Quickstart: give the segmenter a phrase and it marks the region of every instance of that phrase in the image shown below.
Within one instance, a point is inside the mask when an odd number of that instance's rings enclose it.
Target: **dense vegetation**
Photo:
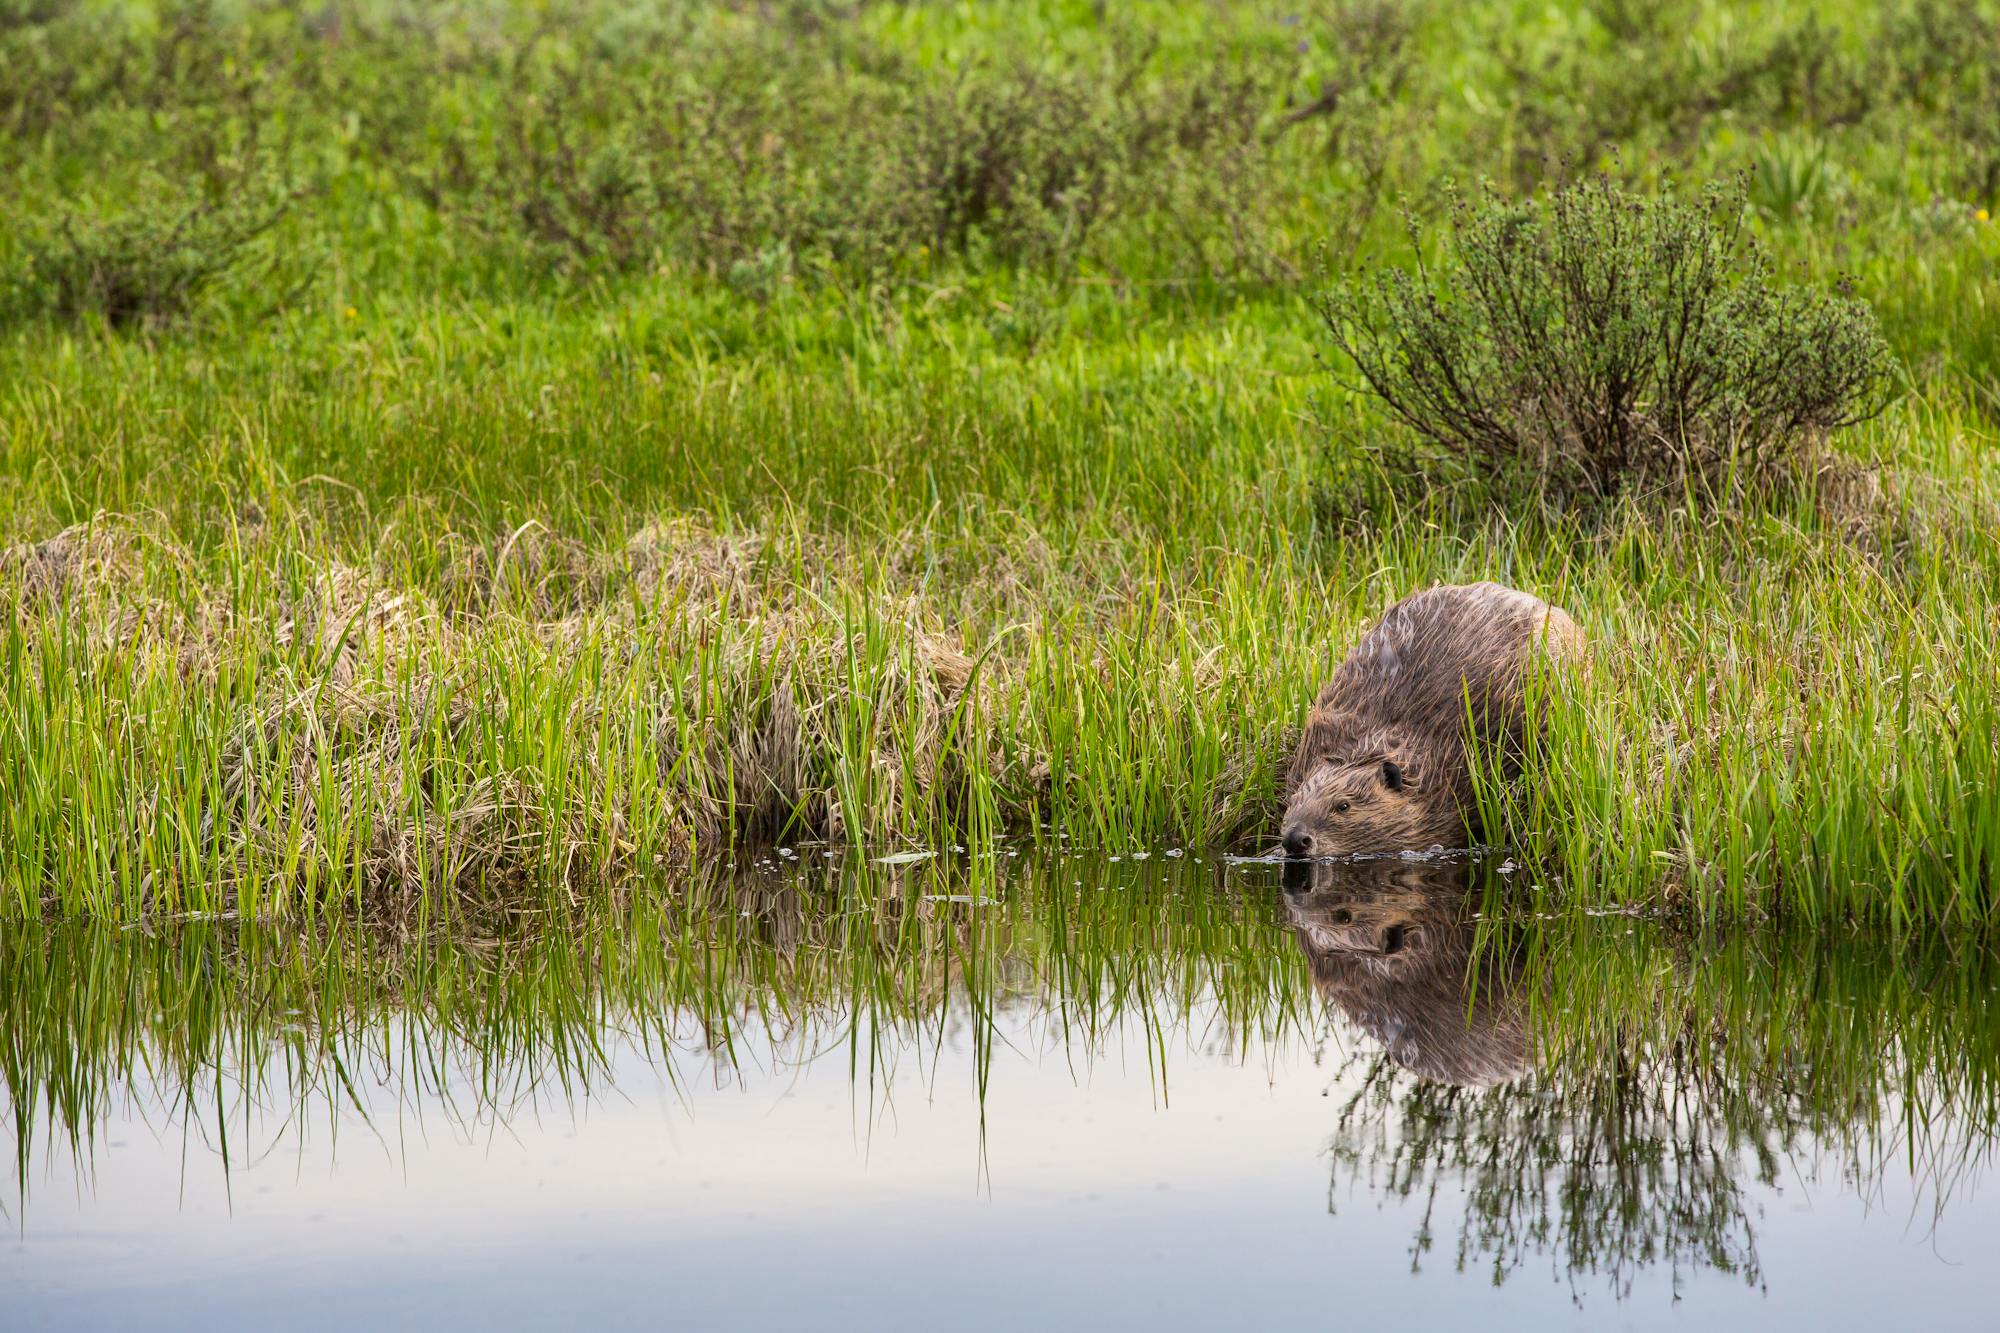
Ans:
[[[2000,916],[2000,550],[1993,437],[1999,410],[2000,19],[1990,5],[1629,3],[1056,4],[184,3],[6,0],[0,34],[0,885],[9,913],[425,915],[563,890],[579,895],[751,839],[825,837],[884,846],[1017,837],[1105,846],[1256,844],[1304,700],[1370,615],[1433,579],[1503,578],[1566,604],[1599,642],[1595,669],[1551,699],[1550,742],[1493,811],[1564,899],[1917,922]],[[1514,414],[1497,448],[1434,431],[1383,400],[1322,319],[1382,268],[1448,274],[1492,219],[1556,208],[1565,182],[1670,219],[1706,200],[1730,239],[1723,285],[1777,378],[1719,415],[1682,412],[1655,381],[1604,399],[1607,450],[1536,432],[1513,389],[1563,363],[1544,349],[1481,382]],[[1437,318],[1481,356],[1494,326],[1448,303]]]

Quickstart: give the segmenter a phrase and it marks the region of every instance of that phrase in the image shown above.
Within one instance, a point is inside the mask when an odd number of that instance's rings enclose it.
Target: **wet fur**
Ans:
[[[1467,744],[1468,721],[1482,748],[1499,745],[1504,756],[1518,756],[1525,722],[1524,688],[1530,663],[1540,650],[1557,660],[1580,660],[1584,646],[1582,632],[1565,612],[1527,593],[1489,583],[1439,586],[1410,595],[1394,605],[1356,647],[1319,693],[1286,780],[1284,833],[1289,850],[1300,835],[1310,835],[1312,856],[1463,846],[1478,833]]]

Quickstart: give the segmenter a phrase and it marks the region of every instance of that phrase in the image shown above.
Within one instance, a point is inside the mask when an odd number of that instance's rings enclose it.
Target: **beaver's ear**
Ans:
[[[1382,766],[1382,779],[1390,791],[1402,791],[1407,783],[1402,767],[1393,760],[1384,760]]]

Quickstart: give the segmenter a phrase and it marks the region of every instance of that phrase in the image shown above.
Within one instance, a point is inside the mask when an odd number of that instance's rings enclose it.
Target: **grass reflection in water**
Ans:
[[[1908,1166],[1926,1209],[1940,1212],[1984,1171],[1992,1149],[2000,1050],[1991,950],[1951,937],[1687,930],[1629,917],[1541,922],[1507,910],[1514,878],[1481,863],[1390,860],[1288,867],[1197,858],[1001,857],[892,866],[852,858],[743,868],[567,920],[507,918],[437,936],[394,937],[348,929],[317,936],[211,921],[129,931],[82,925],[0,930],[0,1047],[19,1186],[11,1210],[26,1229],[37,1180],[64,1158],[89,1167],[107,1122],[130,1109],[219,1168],[364,1125],[402,1151],[439,1120],[469,1135],[609,1096],[635,1056],[673,1083],[843,1078],[871,1131],[901,1081],[935,1077],[943,1047],[967,1051],[980,1102],[1019,1057],[1067,1062],[1077,1078],[1150,1078],[1157,1114],[1170,1114],[1176,1062],[1320,1063],[1327,1074],[1330,1207],[1414,1206],[1413,1266],[1439,1255],[1499,1279],[1543,1261],[1571,1282],[1627,1291],[1642,1270],[1722,1270],[1759,1284],[1760,1198],[1795,1179],[1835,1181],[1870,1198],[1891,1166]]]

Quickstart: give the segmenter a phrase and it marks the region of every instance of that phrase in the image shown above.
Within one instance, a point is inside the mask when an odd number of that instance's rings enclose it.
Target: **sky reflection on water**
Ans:
[[[572,1323],[590,1319],[700,1327],[1204,1323],[1258,1316],[1634,1326],[1911,1321],[1983,1327],[2000,1286],[1987,1272],[2000,1221],[1985,1179],[1994,1121],[1993,959],[1860,939],[1695,938],[1625,919],[1517,929],[1474,917],[1489,877],[1463,866],[1388,862],[1306,869],[1075,857],[1001,865],[780,871],[702,886],[697,906],[521,940],[379,949],[369,963],[205,930],[12,932],[4,937],[8,1125],[22,1163],[0,1275],[9,1327]]]

